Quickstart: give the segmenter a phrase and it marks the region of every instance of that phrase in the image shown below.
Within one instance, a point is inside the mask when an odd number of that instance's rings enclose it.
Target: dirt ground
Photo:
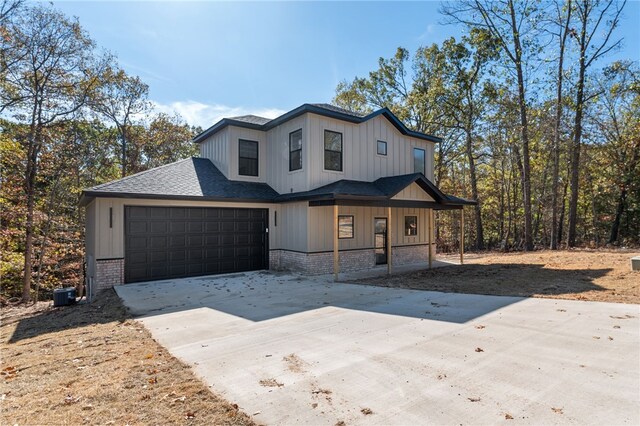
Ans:
[[[447,292],[553,298],[640,304],[640,271],[630,271],[630,258],[640,253],[625,251],[602,251],[572,250],[570,251],[540,251],[527,253],[487,254],[473,254],[465,255],[465,264],[449,266],[422,271],[356,281],[357,283],[378,285],[388,287],[417,289]],[[459,257],[439,257],[443,260],[459,261]]]
[[[144,327],[130,318],[114,291],[104,291],[95,303],[56,308],[51,307],[51,302],[43,302],[31,307],[3,307],[0,340],[0,424],[38,425],[53,424],[125,424],[254,425],[253,421],[235,405],[212,393],[203,382],[196,378],[190,368],[172,356],[154,340]]]

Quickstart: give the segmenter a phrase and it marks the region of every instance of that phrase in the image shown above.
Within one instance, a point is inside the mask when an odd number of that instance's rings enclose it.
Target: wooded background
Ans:
[[[480,200],[476,209],[466,209],[468,245],[476,249],[523,250],[566,247],[640,244],[640,88],[638,64],[631,61],[607,62],[607,55],[622,45],[615,32],[626,2],[609,0],[558,0],[550,2],[501,0],[489,1],[466,0],[442,4],[442,20],[466,26],[466,34],[411,52],[399,47],[394,57],[379,59],[379,68],[364,76],[340,83],[333,103],[362,113],[386,106],[414,130],[441,136],[445,141],[437,146],[436,184],[447,192]],[[83,280],[83,210],[77,206],[82,189],[197,154],[191,138],[200,131],[179,117],[154,113],[148,98],[148,86],[139,78],[123,72],[115,56],[97,47],[77,19],[66,16],[47,4],[26,4],[20,0],[0,0],[0,164],[1,168],[0,211],[0,279],[2,299],[18,296],[24,301],[48,297],[54,287],[75,285]],[[459,248],[457,221],[447,212],[438,216],[438,241],[441,252]]]

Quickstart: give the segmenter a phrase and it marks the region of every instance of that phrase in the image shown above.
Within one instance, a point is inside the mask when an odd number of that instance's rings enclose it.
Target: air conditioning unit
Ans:
[[[54,289],[53,294],[54,307],[70,305],[76,303],[76,291],[75,287],[68,287],[64,288]]]

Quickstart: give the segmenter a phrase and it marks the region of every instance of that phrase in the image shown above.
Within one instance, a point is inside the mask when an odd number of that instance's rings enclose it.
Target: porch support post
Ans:
[[[392,224],[392,220],[391,207],[388,207],[387,210],[388,223],[387,228],[387,264],[388,274],[391,274],[392,268],[392,246],[391,241],[392,235],[391,230],[393,226]]]
[[[339,267],[339,250],[338,227],[338,206],[337,204],[333,206],[333,263],[334,281],[338,281]]]
[[[432,267],[432,241],[433,219],[433,210],[428,208],[427,213],[427,229],[428,237],[427,235],[428,247],[428,266],[430,270]]]
[[[460,210],[460,265],[464,264],[464,211],[462,207]]]

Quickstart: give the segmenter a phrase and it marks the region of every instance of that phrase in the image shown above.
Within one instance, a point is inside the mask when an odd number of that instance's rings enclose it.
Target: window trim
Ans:
[[[260,155],[259,154],[259,141],[252,140],[239,138],[238,141],[238,176],[255,177],[259,177],[260,173],[259,160]],[[240,172],[240,159],[255,160],[256,162],[256,175],[250,174],[244,174]],[[256,144],[256,157],[255,159],[247,157],[242,157],[241,154],[240,146],[243,142],[247,142]]]
[[[323,155],[322,159],[323,163],[323,170],[331,172],[344,173],[344,140],[343,133],[328,129],[324,129],[323,136]],[[332,133],[340,135],[340,145],[341,151],[335,151],[326,149],[326,142],[325,138],[327,133]],[[326,168],[326,154],[327,150],[329,152],[340,153],[340,170],[330,169]]]
[[[388,153],[388,143],[385,141],[381,140],[377,140],[376,143],[376,155],[382,156],[386,157]],[[379,152],[379,147],[381,143],[384,144],[384,152],[383,154]]]
[[[418,216],[416,215],[405,215],[404,217],[405,221],[404,228],[404,236],[407,237],[417,237],[418,235]],[[409,230],[407,227],[407,218],[415,218],[415,234],[411,234],[407,233]]]
[[[354,239],[355,237],[355,219],[354,215],[350,215],[348,214],[346,215],[338,215],[338,224],[337,229],[338,235],[338,239]],[[349,237],[341,237],[340,234],[340,219],[342,218],[350,218],[351,220],[351,236]]]
[[[302,154],[303,150],[302,141],[302,128],[301,128],[289,133],[289,172],[299,171],[303,169],[303,159]],[[291,138],[293,134],[299,132],[300,132],[300,148],[292,151],[291,146]],[[292,157],[292,153],[299,151],[300,153],[300,167],[295,169],[292,169],[292,162],[291,164]]]
[[[414,166],[414,173],[415,173],[419,172],[415,170],[415,164],[416,160],[415,155],[416,151],[422,151],[423,155],[423,175],[427,176],[426,175],[427,168],[426,167],[426,160],[427,158],[426,153],[426,149],[414,146],[412,152],[412,158]]]

